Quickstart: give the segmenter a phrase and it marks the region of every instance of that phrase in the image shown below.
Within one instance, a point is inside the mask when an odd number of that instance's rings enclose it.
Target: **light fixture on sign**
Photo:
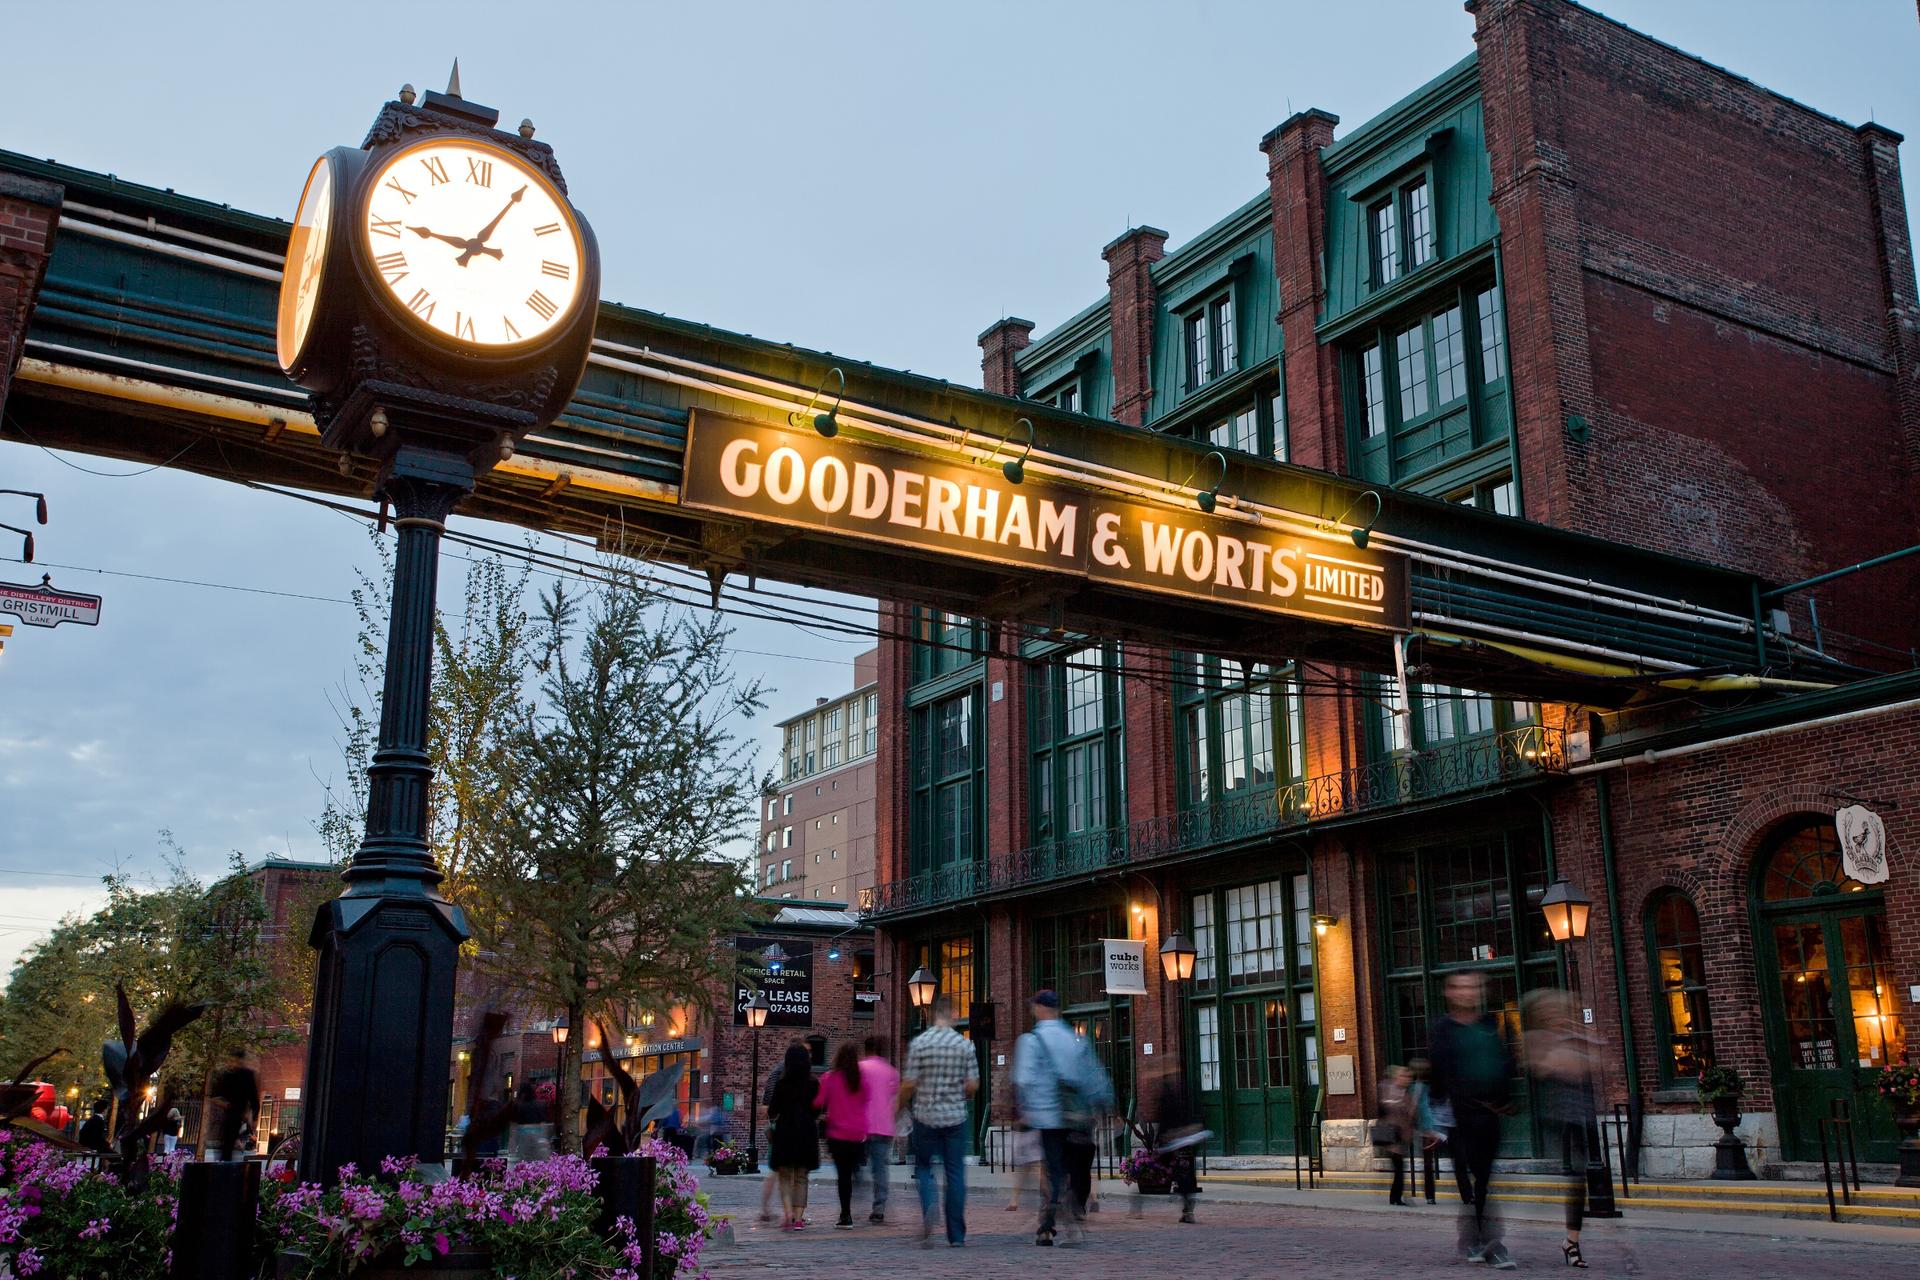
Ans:
[[[826,378],[821,381],[805,409],[796,411],[789,415],[789,422],[796,427],[812,427],[822,438],[831,439],[837,435],[839,429],[836,415],[845,391],[845,377],[841,369],[836,367],[829,370],[827,377],[837,379],[839,386],[832,406],[823,413],[815,414],[814,409],[823,394]]]
[[[1339,515],[1322,527],[1330,529],[1338,527],[1353,510],[1369,497],[1374,501],[1374,513],[1365,523],[1350,530],[1349,535],[1357,549],[1365,549],[1369,543],[1371,530],[1383,512],[1383,502],[1380,494],[1374,490],[1368,490],[1355,497]]]
[[[1220,471],[1219,477],[1212,486],[1197,493],[1194,498],[1196,506],[1204,513],[1210,514],[1216,509],[1219,490],[1224,483],[1228,464],[1224,454],[1216,450],[1204,455],[1182,483],[1181,487],[1186,488],[1198,473],[1201,467],[1210,459],[1218,459]]]
[[[1016,420],[1016,426],[1024,425],[1027,433],[1024,452],[1017,458],[1013,458],[1004,463],[1001,469],[1008,482],[1017,485],[1024,481],[1024,462],[1031,453],[1035,442],[1035,429],[1030,419],[1022,417]],[[1009,438],[1001,440],[994,448],[985,461],[990,463],[1009,442],[1011,432]]]

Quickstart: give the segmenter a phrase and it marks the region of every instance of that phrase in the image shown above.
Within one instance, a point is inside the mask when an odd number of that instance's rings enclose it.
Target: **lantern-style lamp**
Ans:
[[[1591,907],[1591,901],[1580,895],[1564,876],[1555,880],[1542,897],[1540,905],[1553,939],[1558,943],[1583,939],[1586,935]]]
[[[1317,913],[1311,917],[1314,930],[1317,937],[1325,937],[1328,933],[1338,922],[1338,917],[1331,914]]]
[[[564,1015],[554,1022],[551,1028],[552,1041],[557,1045],[564,1045],[568,1039],[569,1029],[567,1021]]]
[[[1190,980],[1193,975],[1197,953],[1194,943],[1183,933],[1177,931],[1163,940],[1160,946],[1160,956],[1167,981],[1178,982]]]
[[[908,981],[909,995],[914,1008],[927,1008],[934,1000],[937,989],[937,980],[924,966],[915,971]]]
[[[752,1028],[757,1030],[765,1025],[771,1005],[763,993],[758,993],[748,1003],[745,1009],[747,1024]]]

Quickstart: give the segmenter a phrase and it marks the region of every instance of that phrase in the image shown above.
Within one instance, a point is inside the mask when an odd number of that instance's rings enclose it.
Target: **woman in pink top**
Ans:
[[[836,1169],[840,1207],[836,1229],[850,1229],[853,1225],[851,1214],[852,1190],[855,1172],[865,1156],[868,1119],[868,1111],[857,1049],[852,1042],[842,1043],[836,1054],[832,1067],[821,1079],[814,1106],[824,1110],[827,1144]]]
[[[888,1042],[882,1037],[867,1037],[859,1065],[867,1101],[866,1147],[873,1192],[873,1201],[869,1222],[884,1223],[884,1212],[889,1196],[889,1176],[895,1140],[895,1117],[899,1105],[900,1073],[888,1060]]]

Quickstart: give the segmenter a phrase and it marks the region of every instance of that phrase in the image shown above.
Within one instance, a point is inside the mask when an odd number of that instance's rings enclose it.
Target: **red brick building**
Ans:
[[[1634,670],[1596,641],[1584,669],[1633,691],[1616,706],[1541,705],[1426,681],[1422,654],[1459,639],[1417,630],[1405,645],[1405,684],[1224,639],[1219,655],[1169,654],[889,605],[881,614],[877,920],[893,1030],[906,1030],[904,977],[924,963],[961,1003],[993,1006],[998,1034],[982,1047],[994,1121],[1007,1117],[1003,1063],[1033,987],[1056,986],[1144,1114],[1170,1078],[1193,1094],[1226,1153],[1291,1152],[1321,1117],[1330,1161],[1364,1162],[1374,1080],[1421,1053],[1448,972],[1478,971],[1512,1027],[1522,993],[1576,978],[1607,1052],[1602,1094],[1642,1115],[1647,1171],[1701,1173],[1712,1158],[1690,1077],[1706,1061],[1735,1066],[1747,1080],[1745,1132],[1759,1162],[1817,1159],[1816,1120],[1842,1098],[1859,1118],[1869,1160],[1892,1160],[1894,1130],[1871,1082],[1920,1045],[1919,677],[1913,673],[1920,557],[1803,586],[1804,580],[1920,543],[1920,317],[1895,134],[1837,120],[1566,0],[1478,0],[1473,52],[1356,130],[1317,108],[1296,113],[1263,138],[1265,190],[1170,253],[1167,232],[1139,226],[1105,248],[1109,294],[1037,340],[1031,321],[1005,319],[980,336],[986,389],[1329,471],[1518,518],[1756,573],[1778,587],[1793,644],[1853,663],[1857,681],[1826,689],[1770,680],[1764,640],[1750,669]],[[1179,928],[1202,952],[1194,983],[1130,998],[1105,994],[1100,939],[1162,937]],[[1884,821],[1888,878],[1846,874],[1835,813],[1858,805]],[[1537,902],[1556,876],[1594,902],[1588,938],[1563,955],[1547,936]],[[1737,618],[1645,601],[1675,628],[1743,629]],[[1524,1106],[1506,1134],[1509,1156],[1545,1155],[1541,1132]],[[1515,617],[1508,653],[1525,656],[1526,617]]]

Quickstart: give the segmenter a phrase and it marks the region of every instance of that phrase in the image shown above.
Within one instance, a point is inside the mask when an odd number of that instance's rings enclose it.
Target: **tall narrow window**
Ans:
[[[1434,387],[1436,405],[1445,407],[1467,395],[1466,345],[1463,332],[1461,307],[1454,306],[1434,316],[1432,323],[1433,339]]]
[[[1229,659],[1200,658],[1195,682],[1175,689],[1180,704],[1179,737],[1183,778],[1183,801],[1189,808],[1207,804],[1251,788],[1262,789],[1298,780],[1304,763],[1304,749],[1299,744],[1298,690],[1293,684],[1260,663],[1245,667]]]
[[[1031,828],[1038,843],[1105,829],[1111,822],[1120,782],[1118,688],[1115,652],[1110,649],[1090,648],[1061,654],[1034,669],[1029,686],[1029,738],[1032,748]]]
[[[1477,305],[1482,362],[1482,382],[1491,383],[1506,377],[1507,372],[1507,358],[1504,314],[1501,293],[1497,286],[1480,292],[1477,296]]]
[[[1366,436],[1371,439],[1384,433],[1387,427],[1388,409],[1382,353],[1379,344],[1367,346],[1362,353],[1366,407]]]
[[[1275,459],[1283,462],[1290,461],[1290,449],[1287,428],[1284,388],[1284,384],[1270,393],[1269,404],[1273,447],[1272,454]]]
[[[1401,271],[1401,263],[1398,220],[1394,200],[1388,199],[1372,207],[1369,213],[1373,254],[1373,282],[1376,287],[1384,286],[1399,278]]]
[[[1077,382],[1070,381],[1059,390],[1055,400],[1056,406],[1065,412],[1078,412],[1079,406],[1079,388]]]
[[[1223,376],[1234,371],[1237,366],[1236,328],[1231,293],[1213,300],[1208,309],[1215,357],[1213,364],[1216,376]]]
[[[1429,409],[1429,392],[1427,379],[1424,323],[1417,323],[1395,335],[1396,370],[1399,384],[1401,417],[1406,422],[1424,415]]]
[[[1696,909],[1688,897],[1675,889],[1659,893],[1648,905],[1647,932],[1655,1011],[1661,1037],[1660,1072],[1663,1083],[1673,1084],[1694,1078],[1712,1059],[1712,1033],[1701,931]]]
[[[1404,188],[1402,194],[1406,209],[1409,265],[1414,269],[1434,260],[1436,249],[1430,191],[1427,182],[1423,179]]]
[[[1212,345],[1208,330],[1208,313],[1203,310],[1188,318],[1186,322],[1188,357],[1188,387],[1197,387],[1211,380],[1213,376],[1211,358]]]

